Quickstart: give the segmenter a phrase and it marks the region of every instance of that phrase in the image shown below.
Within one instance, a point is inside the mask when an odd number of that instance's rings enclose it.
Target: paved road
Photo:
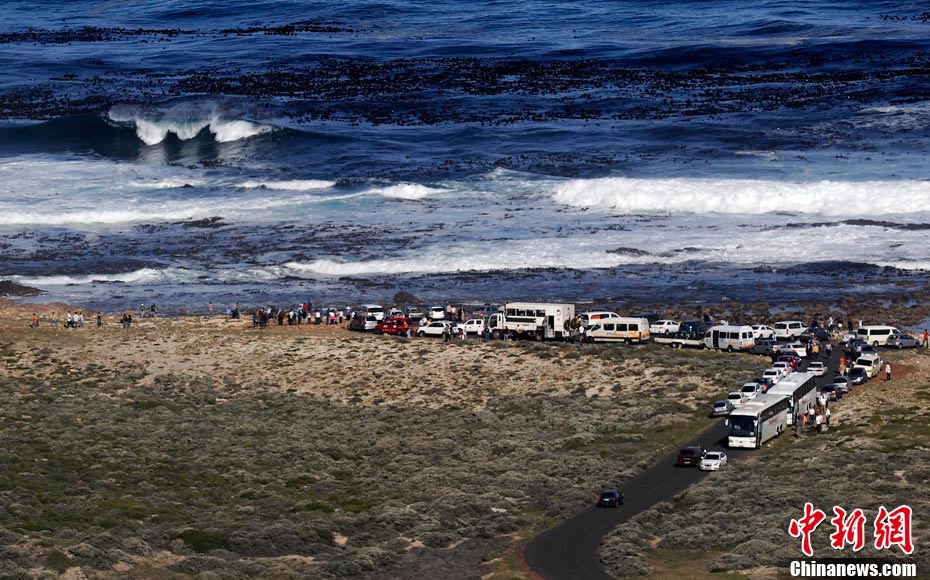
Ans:
[[[668,501],[710,473],[693,468],[677,468],[675,464],[679,448],[672,452],[643,473],[631,480],[622,488],[627,502],[619,509],[588,507],[563,522],[533,538],[525,547],[524,556],[527,563],[536,573],[547,580],[614,580],[601,565],[598,552],[603,537],[619,524],[663,501]],[[725,450],[729,461],[737,461],[752,450],[729,449],[725,447],[727,431],[722,419],[715,421],[698,436],[682,445],[702,445],[709,450]],[[817,379],[817,386],[831,382],[842,349],[835,349],[828,366],[832,369],[826,376]],[[793,432],[790,427],[783,436],[791,436]]]

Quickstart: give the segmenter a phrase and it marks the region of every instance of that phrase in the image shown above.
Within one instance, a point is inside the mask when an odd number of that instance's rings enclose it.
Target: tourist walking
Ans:
[[[822,416],[818,413],[815,418],[815,424],[817,433],[821,433],[822,432],[823,420]]]
[[[892,371],[890,363],[886,363],[885,368],[886,378],[886,382],[891,380]]]
[[[930,347],[930,331],[927,330],[929,329],[924,329],[923,336],[923,347],[927,348]]]
[[[825,418],[825,423],[828,428],[830,424],[831,412],[829,408],[827,408],[824,414]]]

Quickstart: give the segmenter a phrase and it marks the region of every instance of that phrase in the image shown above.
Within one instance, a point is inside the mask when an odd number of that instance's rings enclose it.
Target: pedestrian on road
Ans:
[[[890,363],[886,363],[885,368],[886,378],[886,382],[891,380],[892,371]]]
[[[829,408],[825,410],[825,424],[829,427],[830,424],[831,412]]]
[[[795,418],[796,434],[796,438],[800,438],[802,434],[803,430],[804,423],[807,421],[803,413],[799,411]]]
[[[826,353],[828,360],[832,355],[832,343],[827,343],[825,349],[826,349]]]
[[[841,355],[839,360],[838,369],[841,373],[845,370],[845,356]]]
[[[813,428],[816,412],[813,406],[809,406],[808,409],[807,416],[808,414],[808,425]]]
[[[823,421],[823,418],[821,414],[817,414],[815,420],[817,434],[822,432]]]
[[[924,329],[923,336],[923,347],[928,348],[926,347],[930,347],[930,331],[927,330],[929,329]]]

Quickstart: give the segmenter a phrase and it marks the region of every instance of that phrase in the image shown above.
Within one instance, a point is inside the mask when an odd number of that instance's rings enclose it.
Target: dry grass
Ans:
[[[334,577],[391,570],[393,566],[459,569],[472,576],[490,572],[503,579],[514,562],[508,545],[587,504],[600,486],[616,486],[651,463],[654,457],[706,424],[707,403],[764,366],[757,358],[665,349],[523,343],[445,343],[435,340],[365,336],[327,327],[275,327],[263,332],[221,318],[144,321],[128,332],[110,325],[104,330],[27,329],[9,316],[0,319],[0,504],[0,576],[39,574],[41,570],[77,570],[91,577]]]

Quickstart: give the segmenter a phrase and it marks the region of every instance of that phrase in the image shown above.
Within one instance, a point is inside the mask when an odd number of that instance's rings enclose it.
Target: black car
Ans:
[[[868,380],[868,376],[865,368],[861,367],[853,367],[849,373],[849,379],[851,384],[856,385],[860,385],[865,384]]]
[[[596,504],[597,507],[612,507],[617,508],[624,503],[624,497],[623,493],[617,490],[606,490],[601,492]]]
[[[701,446],[689,446],[681,449],[677,458],[676,465],[683,466],[698,466],[706,454],[706,450]]]
[[[831,334],[826,329],[819,327],[815,327],[813,328],[809,328],[807,333],[800,337],[799,340],[806,343],[810,342],[811,338],[812,337],[820,342],[830,342],[831,338]]]

